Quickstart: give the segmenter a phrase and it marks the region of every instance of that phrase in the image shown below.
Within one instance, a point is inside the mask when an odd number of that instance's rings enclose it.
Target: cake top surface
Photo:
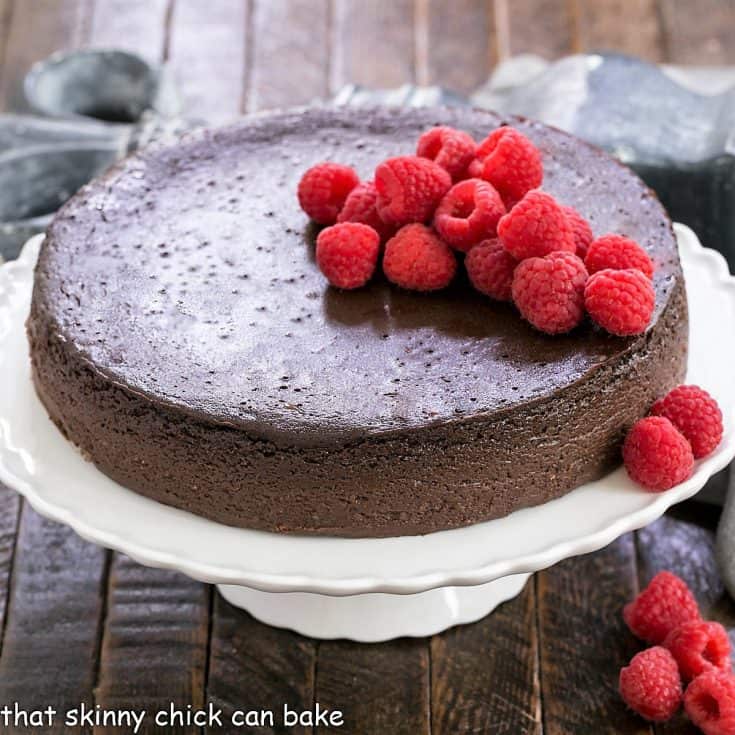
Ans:
[[[655,263],[656,321],[681,273],[674,236],[666,213],[656,198],[634,174],[597,150],[561,132],[535,123],[462,109],[396,110],[312,109],[254,118],[221,130],[200,133],[172,147],[146,150],[126,160],[80,191],[57,215],[46,238],[37,270],[35,299],[67,343],[97,370],[127,388],[200,417],[244,427],[261,437],[298,444],[333,438],[346,440],[468,418],[516,406],[566,388],[647,338],[613,338],[587,323],[565,336],[544,336],[522,321],[512,306],[496,303],[473,291],[462,277],[444,292],[423,295],[399,290],[379,276],[361,291],[341,292],[329,287],[314,263],[315,229],[298,206],[295,194],[301,173],[319,160],[335,160],[355,167],[362,178],[370,178],[376,165],[387,156],[411,153],[420,133],[438,123],[463,128],[479,140],[504,121],[514,124],[541,149],[545,171],[543,188],[590,220],[595,236],[615,231],[633,237],[648,251]]]

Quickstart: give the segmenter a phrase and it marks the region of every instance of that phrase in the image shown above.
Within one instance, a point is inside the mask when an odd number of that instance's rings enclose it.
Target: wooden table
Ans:
[[[652,733],[653,729],[625,710],[616,693],[617,671],[638,648],[620,621],[621,606],[660,568],[674,569],[695,587],[706,614],[735,627],[735,605],[723,593],[711,552],[717,511],[700,503],[687,503],[646,529],[624,537],[598,553],[566,561],[534,577],[521,595],[482,621],[431,638],[374,645],[315,641],[262,625],[225,602],[210,588],[176,573],[141,567],[127,558],[85,543],[66,528],[39,518],[15,493],[0,487],[0,618],[3,633],[0,660],[0,706],[18,701],[23,708],[94,706],[155,710],[168,705],[201,707],[209,700],[222,709],[308,708],[315,702],[345,712],[344,733],[395,734]],[[735,3],[731,1],[647,0],[353,0],[0,0],[0,102],[6,111],[20,107],[19,84],[30,64],[55,50],[88,45],[125,47],[172,65],[190,115],[215,119],[327,97],[348,81],[387,87],[407,82],[438,83],[466,92],[485,80],[493,64],[511,54],[529,51],[552,57],[579,50],[611,48],[671,62],[718,64],[735,62]],[[668,734],[693,732],[682,719],[654,731]],[[165,732],[201,732],[199,727],[183,727]],[[274,732],[264,728],[239,732]]]

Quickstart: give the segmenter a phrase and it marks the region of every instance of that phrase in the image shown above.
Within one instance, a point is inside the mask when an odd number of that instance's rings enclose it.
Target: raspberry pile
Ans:
[[[421,134],[414,154],[392,157],[377,164],[372,180],[362,181],[351,167],[331,162],[320,163],[305,172],[297,189],[301,207],[316,223],[327,226],[323,242],[339,242],[341,246],[323,247],[324,257],[317,256],[317,264],[332,285],[346,290],[366,285],[380,265],[386,278],[402,288],[426,292],[447,288],[463,261],[471,286],[492,299],[513,302],[524,319],[536,329],[550,335],[568,333],[587,317],[610,334],[623,337],[642,334],[649,325],[656,301],[653,286],[654,265],[646,251],[630,237],[614,233],[595,238],[588,221],[577,211],[541,189],[544,174],[542,155],[530,139],[516,128],[501,125],[478,144],[467,132],[440,125]],[[384,247],[382,260],[364,249],[365,233],[348,225],[359,224],[372,228]],[[348,240],[354,235],[359,241],[351,248]]]
[[[645,488],[653,492],[664,491],[688,479],[692,472],[694,461],[710,454],[720,443],[723,432],[722,413],[716,401],[701,387],[682,384],[654,403],[648,416],[635,423],[626,436],[622,450],[625,467],[630,477]]]
[[[670,572],[662,571],[657,574],[633,602],[625,606],[622,616],[632,633],[653,646],[636,654],[627,666],[620,671],[619,690],[624,701],[634,711],[651,722],[664,722],[674,716],[683,705],[691,721],[707,735],[733,735],[735,731],[735,677],[732,673],[732,648],[727,632],[719,623],[703,620],[694,597],[684,581]]]

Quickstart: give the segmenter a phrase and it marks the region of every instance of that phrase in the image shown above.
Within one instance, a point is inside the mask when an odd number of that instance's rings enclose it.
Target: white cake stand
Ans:
[[[689,228],[676,226],[687,283],[691,323],[689,380],[708,388],[720,402],[726,419],[725,439],[714,454],[698,463],[691,479],[663,494],[649,494],[632,484],[622,468],[553,502],[468,528],[420,536],[383,539],[347,539],[286,536],[227,527],[151,501],[121,487],[95,469],[57,431],[37,399],[29,377],[28,350],[24,332],[39,237],[28,242],[19,260],[0,267],[0,479],[23,494],[38,512],[68,525],[88,540],[123,552],[143,564],[176,569],[194,578],[217,584],[223,596],[264,622],[315,637],[379,641],[401,636],[422,636],[480,618],[521,590],[529,574],[568,557],[599,549],[622,534],[655,520],[670,506],[695,494],[713,473],[725,467],[734,456],[735,381],[731,378],[735,357],[735,282],[720,254],[703,248]]]

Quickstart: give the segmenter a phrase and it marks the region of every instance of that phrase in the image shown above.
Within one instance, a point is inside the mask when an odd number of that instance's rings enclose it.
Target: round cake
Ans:
[[[277,532],[366,537],[419,534],[481,522],[555,498],[609,471],[619,460],[625,430],[684,377],[688,328],[684,283],[671,223],[655,195],[629,170],[600,151],[564,133],[530,121],[463,109],[388,110],[312,109],[255,117],[227,128],[199,133],[172,146],[141,151],[81,190],[59,212],[48,231],[38,260],[28,329],[34,382],[39,396],[56,425],[103,473],[140,494],[225,524]],[[588,218],[596,235],[617,231],[638,240],[654,261],[655,312],[646,333],[632,338],[611,337],[588,321],[565,336],[547,336],[531,328],[511,305],[497,303],[472,290],[462,275],[447,290],[429,295],[403,291],[379,276],[358,292],[342,292],[329,286],[314,263],[315,228],[296,204],[296,188],[303,170],[322,159],[350,164],[366,179],[385,157],[413,152],[414,140],[432,125],[451,125],[479,139],[506,122],[524,132],[543,153],[544,189]]]

